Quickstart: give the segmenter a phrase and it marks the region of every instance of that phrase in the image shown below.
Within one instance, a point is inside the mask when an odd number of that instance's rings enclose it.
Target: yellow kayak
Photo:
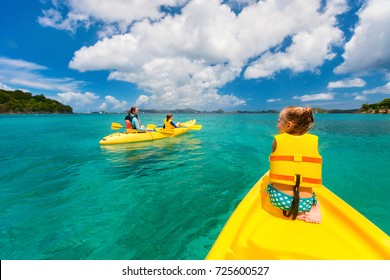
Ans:
[[[187,122],[180,124],[183,126],[171,130],[167,130],[160,128],[156,128],[156,131],[137,132],[131,131],[133,132],[116,132],[102,138],[99,143],[102,145],[119,144],[137,142],[156,140],[171,137],[177,136],[185,133],[191,130],[191,126],[195,126],[196,120],[194,119]]]
[[[282,260],[371,260],[390,259],[390,237],[344,201],[324,186],[314,189],[321,208],[322,218],[322,224],[313,224],[302,221],[288,219],[283,216],[282,211],[271,204],[267,193],[265,193],[269,179],[267,171],[248,193],[236,209],[227,222],[206,258],[210,260],[222,260],[227,259],[234,260],[253,259]]]

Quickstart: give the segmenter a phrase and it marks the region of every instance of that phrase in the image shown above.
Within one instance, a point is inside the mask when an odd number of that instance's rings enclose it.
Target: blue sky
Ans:
[[[73,107],[74,112],[102,111],[121,112],[134,105],[144,108],[170,109],[189,108],[204,110],[278,110],[289,105],[296,105],[336,109],[360,108],[363,103],[375,103],[390,97],[390,0],[349,1],[339,0],[224,0],[150,0],[146,1],[128,0],[1,0],[0,5],[0,88],[11,90],[19,89],[51,98]]]

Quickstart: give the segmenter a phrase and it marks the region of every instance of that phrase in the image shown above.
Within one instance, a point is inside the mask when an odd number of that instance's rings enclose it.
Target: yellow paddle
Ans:
[[[115,122],[114,121],[111,125],[111,129],[116,130],[123,128],[125,127],[120,124]],[[158,126],[148,124],[147,127],[148,130],[153,130]],[[132,132],[136,132],[138,131],[134,129],[132,130],[127,129],[127,132],[131,131]]]
[[[116,130],[123,128],[123,126],[121,124],[113,122],[111,125],[111,129]]]
[[[174,134],[174,132],[168,131],[161,129],[159,129],[158,128],[157,125],[153,124],[149,124],[145,127],[149,130],[154,130],[158,129],[158,130],[159,132],[169,134]],[[116,130],[123,128],[124,128],[121,124],[114,122],[111,125],[111,129]],[[200,130],[202,129],[202,125],[198,124],[196,125],[188,126],[191,130]],[[182,126],[185,127],[187,127],[186,126]]]
[[[198,124],[198,125],[187,126],[183,126],[183,128],[186,127],[186,128],[190,128],[192,130],[200,130],[202,129],[202,125]],[[147,127],[149,129],[156,129],[157,127],[157,125],[153,124],[148,124]]]
[[[174,134],[174,131],[166,130],[165,129],[161,127],[157,127],[157,125],[153,124],[148,124],[146,128],[148,129],[152,129],[158,132],[164,133],[167,134]]]
[[[190,129],[193,130],[201,130],[202,129],[202,125],[198,124],[196,125],[189,126]]]
[[[157,127],[157,125],[153,124],[149,124],[145,127],[148,129],[156,129]]]

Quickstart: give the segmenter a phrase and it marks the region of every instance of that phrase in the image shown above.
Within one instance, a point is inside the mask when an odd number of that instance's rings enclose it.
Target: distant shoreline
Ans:
[[[127,114],[127,112],[113,112],[101,111],[82,113],[74,113],[72,107],[68,105],[65,105],[55,100],[48,99],[43,95],[37,95],[33,96],[30,92],[24,92],[20,90],[10,91],[0,89],[0,114],[30,114],[28,115],[39,114]],[[363,104],[360,109],[324,109],[316,107],[312,107],[313,111],[318,114],[372,114],[389,114],[390,106],[390,98],[387,98],[378,103],[370,104]],[[140,108],[140,114],[165,114],[169,113],[178,114],[277,114],[281,111],[275,110],[258,110],[254,111],[238,110],[227,112],[221,109],[210,111],[202,111],[189,108],[169,110],[149,109],[144,109]]]
[[[281,112],[276,110],[262,111],[238,111],[226,112],[221,110],[217,111],[207,111],[185,110],[144,110],[140,109],[140,114],[165,114],[169,113],[176,114],[200,114],[198,115],[207,114],[269,114],[277,114]],[[375,114],[390,114],[390,109],[382,109],[362,111],[361,109],[347,110],[331,109],[333,110],[323,110],[325,109],[317,110],[313,109],[316,114]],[[127,114],[127,112],[106,112],[81,112],[80,113],[74,112],[70,113],[58,112],[12,112],[0,113],[0,115],[59,115],[92,114],[96,115],[113,114],[121,114],[119,115]]]
[[[390,109],[384,109],[382,110],[371,110],[367,111],[359,112],[359,114],[390,114]]]
[[[165,114],[169,113],[176,114],[278,114],[281,112],[277,110],[257,111],[241,111],[239,110],[230,112],[226,112],[222,110],[214,111],[208,111],[186,110],[159,110],[151,109],[153,110],[143,109],[145,110],[140,109],[140,114]],[[312,108],[316,114],[389,114],[390,109],[370,110],[364,111],[360,109],[351,109],[347,110],[335,109],[328,110],[315,108]],[[88,113],[77,113],[80,114],[127,114],[127,112],[90,112]]]

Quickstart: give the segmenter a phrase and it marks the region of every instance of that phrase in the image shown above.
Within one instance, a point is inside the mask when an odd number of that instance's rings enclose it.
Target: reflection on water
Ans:
[[[109,145],[101,145],[102,150],[105,150],[109,152],[120,152],[127,151],[146,150],[151,148],[155,149],[159,149],[175,145],[199,145],[201,141],[196,138],[189,138],[184,135],[177,137],[166,138],[158,140],[152,141],[147,141],[132,143],[119,144]]]
[[[189,153],[192,155],[196,155],[195,151],[201,148],[201,139],[196,138],[185,135],[182,136],[162,139],[161,140],[132,143],[111,145],[101,145],[101,150],[107,155],[109,160],[116,163],[122,163],[148,159],[149,158],[158,158],[166,160],[173,159],[168,156],[170,155],[174,155],[178,156]]]

